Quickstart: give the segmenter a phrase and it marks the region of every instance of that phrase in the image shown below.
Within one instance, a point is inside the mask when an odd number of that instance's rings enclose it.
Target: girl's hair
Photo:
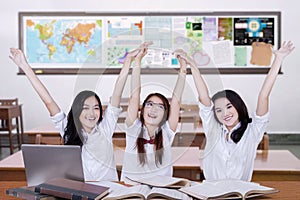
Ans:
[[[147,96],[142,105],[141,112],[140,111],[141,130],[138,137],[136,141],[136,145],[138,152],[139,160],[142,165],[144,165],[146,161],[146,156],[145,152],[143,135],[144,131],[144,111],[145,105],[152,96],[156,96],[162,100],[164,108],[164,115],[162,120],[159,124],[158,131],[155,136],[154,145],[155,143],[155,160],[157,166],[159,161],[160,164],[162,164],[163,150],[163,138],[161,126],[168,120],[169,115],[170,105],[168,100],[166,97],[159,93],[152,93]]]
[[[94,96],[98,102],[100,111],[100,115],[99,119],[97,123],[99,124],[102,120],[102,107],[101,102],[99,97],[96,93],[92,91],[84,90],[77,95],[74,100],[70,111],[69,112],[67,118],[67,125],[65,129],[64,140],[64,144],[69,145],[78,145],[82,146],[84,141],[82,133],[82,125],[79,119],[81,112],[82,112],[84,103],[87,98]]]
[[[216,100],[220,98],[227,98],[236,110],[237,110],[238,114],[238,118],[241,125],[238,129],[234,130],[231,135],[231,139],[236,143],[238,143],[242,137],[248,125],[248,124],[252,122],[252,120],[249,116],[247,108],[244,102],[240,96],[235,92],[231,90],[222,90],[224,91],[217,92],[212,98],[213,103],[215,103]],[[216,115],[216,113],[214,110],[214,115],[216,120],[220,123]]]

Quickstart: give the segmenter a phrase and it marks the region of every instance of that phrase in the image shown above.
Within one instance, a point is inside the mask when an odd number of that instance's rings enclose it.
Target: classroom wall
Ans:
[[[292,40],[297,48],[284,62],[282,70],[284,74],[279,76],[271,94],[270,106],[271,114],[271,119],[267,130],[271,133],[300,133],[300,84],[299,78],[300,69],[298,65],[299,61],[299,57],[300,41],[299,37],[300,27],[297,22],[300,18],[300,13],[295,1],[289,0],[278,0],[268,1],[254,0],[250,1],[224,0],[223,1],[215,0],[206,1],[200,0],[196,1],[188,0],[157,1],[143,0],[129,0],[125,1],[121,0],[105,1],[87,0],[83,1],[75,0],[62,0],[58,1],[48,0],[39,1],[33,0],[9,0],[1,3],[0,22],[0,38],[1,42],[0,55],[0,65],[1,69],[0,78],[0,98],[18,97],[23,105],[23,113],[25,130],[44,124],[50,123],[49,115],[45,107],[33,89],[25,76],[21,75],[17,75],[17,68],[8,57],[10,47],[18,47],[18,11],[59,11],[122,12],[141,11],[156,12],[160,11],[165,12],[186,12],[225,11],[282,11],[282,40]],[[39,77],[47,87],[55,99],[64,110],[68,111],[73,98],[81,89],[95,89],[100,96],[103,102],[107,102],[112,93],[113,85],[116,79],[115,75],[96,76],[56,75],[40,75]],[[247,104],[251,113],[255,112],[256,102],[258,92],[262,84],[265,75],[204,75],[210,87],[210,92],[213,93],[223,88],[232,88],[242,95]],[[143,85],[142,92],[143,97],[151,91],[160,91],[169,96],[176,80],[176,76],[172,75],[142,75],[142,82]],[[192,77],[188,75],[185,91],[183,97],[183,102],[191,102],[196,101],[196,95]],[[127,84],[125,89],[124,96],[129,97],[129,85]]]

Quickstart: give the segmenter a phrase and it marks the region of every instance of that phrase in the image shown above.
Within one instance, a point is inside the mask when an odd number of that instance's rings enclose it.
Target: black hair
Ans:
[[[168,99],[163,95],[159,93],[152,93],[147,96],[142,105],[141,112],[140,111],[141,130],[138,137],[136,141],[136,145],[138,152],[140,164],[144,165],[146,161],[146,156],[145,152],[143,135],[144,131],[144,111],[145,105],[152,96],[156,96],[162,100],[165,109],[164,110],[164,115],[162,120],[159,125],[158,130],[157,134],[156,132],[154,143],[156,148],[155,149],[155,161],[157,166],[159,162],[161,164],[162,164],[163,150],[163,138],[161,126],[168,120],[170,109],[170,105]]]
[[[227,98],[236,110],[237,110],[238,114],[238,118],[241,125],[238,129],[234,130],[231,135],[231,139],[236,143],[238,143],[242,137],[248,125],[248,124],[252,122],[252,120],[249,116],[248,111],[246,105],[242,99],[235,91],[229,90],[224,90],[216,93],[212,98],[213,103],[215,104],[215,101],[220,98]],[[216,115],[216,113],[214,110],[215,119],[220,123],[221,123],[218,119]]]
[[[72,105],[67,117],[67,125],[65,129],[65,133],[63,138],[64,140],[64,144],[69,145],[78,145],[82,146],[83,144],[82,127],[82,125],[79,119],[81,112],[82,112],[84,103],[87,98],[94,96],[99,104],[100,114],[100,115],[99,119],[97,123],[99,124],[102,120],[102,111],[103,113],[101,101],[99,97],[96,93],[92,91],[84,90],[79,93],[75,98]]]

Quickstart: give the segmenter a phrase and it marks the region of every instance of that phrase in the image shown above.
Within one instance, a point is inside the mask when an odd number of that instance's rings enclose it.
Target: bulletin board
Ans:
[[[99,13],[75,12],[19,12],[19,48],[23,50],[29,62],[36,74],[118,74],[121,68],[127,53],[136,48],[144,41],[153,41],[154,44],[149,47],[147,55],[143,59],[141,74],[176,74],[179,68],[178,62],[172,52],[176,49],[184,49],[195,61],[203,74],[264,74],[269,71],[273,56],[270,48],[261,48],[256,44],[261,43],[266,44],[276,49],[281,46],[281,12],[249,12],[231,12],[157,12],[121,13],[103,12]],[[24,74],[21,70],[18,74]]]

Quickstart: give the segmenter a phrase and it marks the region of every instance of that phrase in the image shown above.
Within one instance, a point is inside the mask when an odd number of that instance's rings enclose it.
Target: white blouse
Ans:
[[[109,104],[105,111],[104,116],[102,120],[99,125],[94,128],[91,133],[86,133],[83,129],[82,132],[84,139],[82,149],[82,161],[85,181],[96,181],[105,180],[114,181],[118,181],[118,178],[116,168],[116,164],[114,158],[114,153],[112,141],[112,137],[117,123],[118,117],[122,109],[114,107]],[[62,111],[54,116],[50,117],[53,122],[54,122],[56,129],[60,131],[61,136],[63,137],[65,128],[67,124],[67,118],[64,112]]]
[[[226,139],[226,134],[231,135],[232,131],[238,128],[241,124],[238,124],[229,132],[226,127],[218,122],[214,117],[213,102],[210,107],[206,107],[199,102],[200,113],[206,138],[206,145],[204,151],[203,165],[204,175],[207,180],[222,179],[238,179],[246,181],[251,181],[254,166],[254,162],[256,155],[256,151],[266,129],[269,118],[269,112],[263,116],[254,115],[252,123],[249,123],[241,139],[238,143],[234,143],[230,137],[228,141]]]
[[[123,164],[122,168],[121,181],[124,181],[129,184],[135,184],[126,178],[127,177],[134,179],[138,179],[151,177],[155,175],[159,175],[172,176],[173,174],[172,155],[172,151],[171,146],[174,140],[175,132],[170,129],[168,121],[162,126],[163,142],[163,153],[162,164],[158,163],[155,163],[155,157],[154,144],[144,144],[146,155],[146,162],[144,165],[140,164],[137,151],[136,142],[141,129],[141,123],[138,118],[131,127],[126,127],[126,146]],[[143,138],[147,140],[150,139],[146,128],[144,126],[144,133]]]

